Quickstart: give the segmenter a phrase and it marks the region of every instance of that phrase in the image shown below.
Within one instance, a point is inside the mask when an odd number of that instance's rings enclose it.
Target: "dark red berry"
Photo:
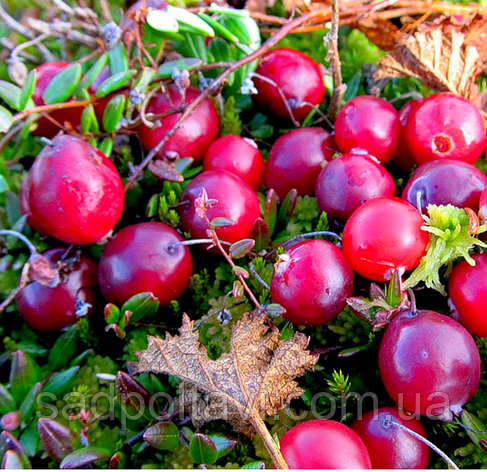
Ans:
[[[206,97],[196,108],[190,116],[185,119],[181,125],[169,139],[157,154],[162,157],[168,154],[172,157],[191,157],[196,161],[202,160],[210,145],[217,137],[219,125],[217,112],[211,100]],[[168,88],[168,93],[158,93],[154,95],[147,106],[146,113],[157,115],[164,114],[188,105],[201,93],[195,88],[191,87],[186,90],[184,100],[175,86],[171,84]],[[149,151],[153,148],[163,139],[179,118],[182,113],[175,113],[159,119],[161,126],[150,128],[142,124],[138,128],[138,134],[144,149]]]
[[[474,266],[469,265],[467,261],[463,260],[454,267],[449,277],[448,286],[448,291],[454,310],[454,315],[458,316],[458,320],[463,324],[472,335],[483,337],[487,337],[487,286],[485,282],[487,279],[487,253],[483,252],[472,256],[475,262]]]
[[[402,273],[417,266],[425,252],[429,238],[428,233],[420,229],[424,222],[420,213],[409,203],[397,197],[382,197],[367,201],[354,212],[346,223],[343,234],[343,252],[354,270],[361,275],[371,280],[378,281],[384,281],[390,279],[392,272],[396,270]]]
[[[426,438],[426,431],[419,420],[396,408],[384,407],[366,413],[352,424],[351,428],[357,433],[364,443],[370,455],[373,469],[426,469],[429,461],[429,447],[425,444],[407,432],[386,422],[391,421],[401,424]]]
[[[216,232],[222,241],[233,243],[245,238],[249,238],[251,229],[254,222],[261,215],[257,196],[250,186],[238,177],[224,170],[209,170],[203,172],[190,182],[181,195],[180,201],[185,204],[178,207],[183,230],[191,232],[192,238],[207,238],[208,223],[197,215],[194,201],[200,196],[202,189],[206,189],[209,198],[219,201],[213,207],[207,211],[207,216],[210,221],[217,217],[224,217],[235,223],[231,226],[218,228]],[[212,252],[220,252],[216,250]]]
[[[459,160],[473,164],[481,154],[484,149],[486,138],[486,133],[482,116],[474,104],[468,100],[459,96],[445,92],[436,94],[424,100],[418,108],[411,114],[406,127],[406,135],[411,153],[414,160],[418,165],[431,160],[448,159]]]
[[[61,274],[59,284],[52,288],[33,282],[28,285],[17,295],[16,299],[19,310],[27,325],[33,330],[43,332],[56,332],[78,321],[76,300],[92,305],[86,307],[89,315],[93,312],[96,298],[97,276],[97,264],[89,258],[82,255],[77,262],[68,265]],[[62,257],[66,252],[66,248],[54,248],[46,251],[42,254],[50,263],[53,268],[59,263]]]
[[[333,320],[344,308],[348,297],[352,295],[353,281],[353,272],[340,249],[331,243],[323,240],[309,240],[297,244],[280,257],[279,261],[275,265],[275,271],[272,278],[270,291],[272,300],[287,309],[284,317],[295,324],[307,326],[318,326]]]
[[[270,111],[277,116],[284,119],[290,119],[291,116],[282,96],[286,99],[295,119],[302,122],[314,106],[319,106],[323,100],[325,93],[323,75],[318,64],[301,52],[292,49],[280,48],[272,51],[263,57],[255,73],[265,78],[263,79],[257,77],[253,79],[258,92],[255,96],[256,101],[264,108]]]
[[[264,161],[263,157],[254,141],[234,135],[228,135],[220,138],[213,142],[206,153],[203,163],[203,170],[222,169],[237,175],[255,190],[259,190],[263,183],[264,175]]]
[[[147,222],[125,227],[118,232],[106,246],[102,254],[99,265],[99,283],[102,294],[108,301],[121,305],[131,297],[142,292],[152,292],[159,300],[161,306],[166,306],[173,300],[177,300],[187,288],[192,274],[192,259],[189,249],[185,246],[170,246],[183,240],[176,231],[163,223],[155,222]]]
[[[379,354],[379,369],[386,390],[399,407],[408,412],[441,419],[445,421],[451,421],[453,415],[460,414],[464,404],[470,400],[478,388],[480,377],[480,355],[474,340],[464,327],[447,316],[428,310],[411,311],[405,310],[395,317],[387,327],[380,345]]]
[[[402,198],[408,201],[413,205],[417,207],[419,203],[424,213],[428,204],[442,205],[451,204],[461,208],[468,207],[477,212],[479,208],[480,195],[487,185],[487,176],[475,167],[465,162],[447,159],[427,162],[421,165],[414,171],[402,193]]]
[[[371,469],[371,462],[369,454],[363,442],[353,430],[344,424],[331,420],[317,419],[303,422],[293,427],[282,436],[280,443],[281,452],[290,469]]]
[[[400,130],[400,120],[397,112],[391,104],[383,99],[371,96],[358,96],[353,98],[340,110],[335,123],[335,139],[339,150],[343,153],[355,153],[360,150],[375,157],[382,163],[391,160],[396,151],[398,143]]]
[[[24,201],[24,208],[26,215],[48,234],[64,242],[76,244],[88,244],[99,241],[115,226],[121,215],[124,203],[123,187],[119,174],[111,162],[102,152],[80,139],[67,135],[61,135],[55,139],[38,154],[29,173],[25,193],[28,197],[28,201]]]
[[[346,221],[357,208],[368,200],[384,196],[395,196],[395,182],[385,168],[370,156],[358,154],[345,154],[328,162],[321,171],[317,179],[315,194],[320,211],[326,211],[328,218]]]
[[[36,106],[46,105],[42,97],[44,92],[51,81],[61,70],[69,66],[66,62],[59,61],[42,64],[36,68],[37,78],[35,87],[32,98]],[[83,111],[83,107],[73,107],[50,112],[49,116],[63,127],[65,122],[69,122],[73,128],[77,128],[81,122],[81,116]],[[62,129],[57,124],[45,117],[41,117],[37,122],[37,128],[32,132],[37,136],[45,137],[50,139],[56,135]]]
[[[406,126],[410,115],[419,107],[423,100],[413,99],[405,104],[398,112],[399,115],[400,125],[399,139],[397,149],[391,161],[396,166],[406,172],[409,172],[416,165],[413,158],[410,150],[406,133]]]
[[[265,172],[265,184],[268,189],[274,189],[282,201],[291,189],[296,189],[299,195],[314,195],[316,181],[322,167],[326,162],[332,158],[336,148],[333,139],[327,131],[317,128],[300,128],[287,132],[278,138],[271,149]]]

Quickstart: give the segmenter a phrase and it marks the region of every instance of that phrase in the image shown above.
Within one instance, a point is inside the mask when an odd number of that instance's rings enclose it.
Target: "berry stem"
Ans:
[[[387,428],[393,426],[398,428],[408,433],[431,448],[433,450],[448,464],[449,468],[456,469],[454,470],[459,470],[458,466],[440,449],[435,445],[431,442],[419,434],[407,427],[394,421],[390,420],[385,420],[383,425]]]
[[[255,269],[251,261],[249,264],[249,268],[250,272],[257,280],[260,284],[268,290],[270,290],[270,286],[265,282]]]
[[[170,244],[166,248],[168,252],[172,251],[176,248],[182,246],[188,246],[202,244],[210,244],[214,245],[214,241],[212,239],[206,238],[208,239],[195,239],[182,241]],[[225,242],[227,241],[220,241],[221,244],[231,246],[231,243]]]
[[[11,236],[15,237],[23,242],[28,248],[31,254],[32,255],[33,255],[37,254],[37,250],[27,237],[16,231],[12,230],[0,230],[0,236]]]

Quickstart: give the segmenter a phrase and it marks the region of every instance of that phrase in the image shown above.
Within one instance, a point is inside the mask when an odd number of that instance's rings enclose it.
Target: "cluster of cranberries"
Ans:
[[[412,100],[399,111],[380,97],[360,96],[349,101],[338,114],[333,134],[318,127],[302,127],[282,134],[271,147],[266,164],[254,141],[238,136],[220,136],[218,114],[210,99],[203,100],[159,151],[158,159],[188,157],[201,162],[204,170],[185,187],[178,206],[182,229],[196,239],[207,239],[208,221],[200,216],[195,203],[204,191],[217,202],[205,213],[208,220],[221,217],[234,223],[216,229],[219,239],[230,244],[250,237],[253,224],[261,215],[257,191],[264,185],[282,201],[293,188],[299,196],[313,195],[334,226],[343,230],[341,247],[324,240],[303,240],[278,257],[270,286],[271,300],[285,307],[285,318],[298,325],[318,326],[333,320],[343,309],[353,290],[354,274],[375,282],[387,282],[394,273],[402,274],[416,267],[425,253],[429,234],[421,229],[427,204],[452,204],[487,216],[487,177],[473,165],[484,150],[486,138],[483,118],[471,102],[449,93],[439,93],[422,100]],[[49,288],[33,282],[17,296],[18,308],[31,328],[41,331],[57,331],[76,321],[75,303],[79,298],[94,306],[96,286],[107,301],[120,304],[139,292],[152,292],[163,306],[182,295],[189,283],[193,267],[191,252],[182,242],[181,233],[160,222],[147,222],[116,228],[124,206],[123,182],[111,161],[97,149],[76,137],[58,134],[54,122],[79,127],[80,109],[70,108],[40,119],[35,133],[52,139],[35,160],[23,184],[19,203],[31,226],[40,233],[68,244],[83,245],[108,240],[98,264],[84,255],[70,265],[58,286]],[[280,441],[281,452],[291,468],[425,468],[428,462],[428,448],[396,425],[400,424],[425,437],[425,430],[412,413],[450,420],[475,393],[480,379],[480,357],[472,335],[487,336],[486,302],[487,255],[476,254],[474,267],[460,261],[449,277],[449,295],[458,321],[436,312],[411,309],[401,311],[387,326],[379,350],[379,368],[386,390],[397,406],[371,411],[349,427],[329,420],[309,420],[289,430]],[[325,99],[321,68],[304,54],[288,49],[276,49],[263,58],[255,74],[256,104],[280,120],[300,122]],[[200,93],[190,86],[183,94],[173,85],[164,92],[153,94],[146,111],[159,119],[159,127],[140,126],[137,131],[142,147],[148,151],[156,146],[181,115],[167,112],[184,107]],[[42,94],[52,77],[68,64],[57,62],[39,67],[34,102],[42,106]],[[407,171],[417,166],[399,197],[389,168],[390,164]],[[62,262],[66,249],[58,247],[43,254],[55,266]]]

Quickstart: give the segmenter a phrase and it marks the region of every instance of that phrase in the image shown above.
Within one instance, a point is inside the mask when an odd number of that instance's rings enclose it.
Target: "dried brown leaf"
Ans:
[[[135,372],[149,371],[177,376],[183,381],[181,402],[189,409],[194,422],[201,423],[215,419],[227,420],[238,431],[250,433],[250,419],[251,415],[269,416],[284,408],[291,399],[299,397],[303,392],[294,379],[316,364],[319,355],[313,355],[307,350],[308,338],[297,332],[291,340],[281,341],[279,331],[276,327],[268,328],[265,314],[246,314],[233,326],[229,352],[214,361],[209,359],[206,348],[198,342],[198,332],[193,330],[194,324],[187,315],[183,315],[183,322],[179,336],[167,335],[165,340],[149,336],[148,349],[138,354],[140,363],[133,365]]]
[[[368,16],[364,18],[362,18],[356,23],[352,24],[352,27],[356,28],[364,34],[365,34],[369,41],[370,41],[384,51],[390,51],[400,42],[404,39],[405,34],[400,31],[400,29],[389,20],[375,16]]]
[[[171,164],[159,159],[157,159],[149,163],[148,168],[155,176],[163,180],[167,180],[173,182],[183,182],[184,178],[175,168],[173,164]]]
[[[387,77],[413,76],[417,78],[428,87],[440,91],[448,91],[464,97],[469,98],[475,94],[474,80],[478,67],[479,54],[476,47],[465,43],[465,33],[454,30],[444,33],[442,27],[425,27],[423,32],[417,32],[399,43],[389,54],[378,62],[379,69],[374,75],[374,79],[378,80]]]

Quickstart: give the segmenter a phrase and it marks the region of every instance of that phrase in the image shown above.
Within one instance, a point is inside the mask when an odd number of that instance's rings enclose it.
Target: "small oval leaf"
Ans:
[[[100,461],[109,459],[112,455],[112,451],[108,449],[104,448],[90,447],[85,448],[76,450],[65,457],[62,461],[60,465],[60,469],[69,469],[80,468],[87,465]]]
[[[238,38],[220,23],[209,16],[203,13],[196,13],[200,18],[211,26],[211,27],[217,35],[233,43],[238,42]]]
[[[160,450],[171,450],[175,448],[179,441],[179,430],[175,424],[171,422],[161,422],[152,426],[145,431],[143,438],[148,444]]]
[[[233,16],[241,18],[246,18],[250,17],[250,13],[248,10],[242,9],[236,9],[227,7],[223,7],[213,2],[210,6],[208,11],[211,13],[222,14],[222,15]]]
[[[226,16],[221,19],[223,26],[238,38],[238,42],[242,44],[248,45],[248,46],[252,44],[252,39],[249,33],[245,24],[242,19],[234,16]]]
[[[59,71],[49,83],[43,94],[43,100],[46,105],[64,102],[72,96],[80,82],[82,74],[82,69],[80,64],[74,64]]]
[[[232,244],[229,249],[230,254],[232,258],[236,259],[241,258],[248,254],[252,250],[255,245],[255,240],[251,239],[244,239]]]
[[[78,326],[74,325],[67,328],[66,331],[61,334],[54,344],[49,354],[48,360],[50,369],[54,371],[67,364],[76,352],[79,335]]]
[[[150,172],[160,179],[165,180],[172,182],[183,182],[184,178],[176,169],[174,165],[159,159],[156,159],[149,163],[148,168]]]
[[[120,72],[106,79],[97,89],[94,95],[99,98],[102,98],[117,90],[118,90],[128,83],[131,78],[136,74],[136,70],[131,69],[126,71]]]
[[[26,423],[30,421],[37,407],[37,399],[40,392],[42,384],[39,382],[34,385],[26,396],[21,403],[19,410],[20,417],[22,422]]]
[[[230,453],[233,448],[234,448],[236,444],[236,440],[230,437],[223,434],[212,434],[208,436],[214,444],[217,450],[218,458],[219,459]]]
[[[177,33],[179,30],[179,26],[178,22],[173,15],[171,15],[165,10],[150,10],[146,17],[146,21],[149,26],[155,30],[160,32]]]
[[[286,312],[285,308],[283,307],[279,304],[275,303],[270,303],[272,304],[267,305],[266,312],[268,316],[272,318],[274,317],[278,317],[284,315]]]
[[[199,433],[195,433],[193,437],[190,442],[189,449],[191,456],[196,463],[200,464],[204,464],[211,465],[217,460],[218,456],[217,450],[215,445],[211,439],[207,436],[203,434]]]
[[[232,269],[235,274],[236,275],[245,278],[249,278],[249,274],[247,270],[245,268],[238,266],[234,266]]]
[[[21,89],[17,86],[9,82],[0,79],[0,98],[10,107],[15,110],[20,111],[20,101]]]
[[[188,27],[193,32],[201,34],[206,36],[213,37],[215,36],[215,32],[211,26],[206,22],[198,16],[194,14],[183,8],[168,5],[165,11],[171,16],[179,23],[179,27],[184,26]]]
[[[210,222],[210,224],[212,228],[216,228],[229,227],[235,225],[235,222],[227,218],[223,217],[214,217]]]
[[[128,311],[132,312],[130,318],[130,322],[136,322],[140,321],[143,317],[147,316],[151,316],[157,313],[159,306],[159,302],[158,298],[154,296],[152,292],[143,292],[133,296],[122,306],[121,313]]]
[[[279,223],[283,226],[287,225],[295,209],[297,201],[297,189],[291,189],[286,196],[282,202],[279,210],[277,219]]]
[[[46,383],[42,389],[43,392],[48,392],[52,394],[57,398],[61,398],[65,394],[68,392],[79,370],[79,366],[75,366],[63,371],[62,371],[52,376]]]
[[[103,116],[103,126],[106,132],[113,133],[117,128],[123,115],[125,109],[126,103],[126,99],[125,95],[121,94],[117,94],[109,101],[105,108]]]
[[[108,64],[108,54],[104,52],[87,72],[82,79],[80,83],[80,88],[88,89],[94,81],[100,74],[105,66]]]
[[[170,61],[164,63],[159,67],[158,72],[159,77],[164,78],[171,78],[174,68],[180,71],[187,70],[189,71],[203,64],[202,60],[198,58],[183,58]]]
[[[9,380],[10,382],[10,390],[13,396],[19,404],[24,399],[31,389],[40,379],[39,367],[32,358],[23,351],[19,350],[12,353],[12,361]]]
[[[13,123],[13,118],[11,113],[5,108],[1,106],[0,107],[0,133],[7,133],[11,127]]]
[[[263,218],[260,217],[255,220],[252,227],[250,237],[256,241],[255,248],[256,251],[260,251],[267,248],[270,243],[270,239],[269,230],[266,223]]]
[[[16,408],[16,403],[13,397],[12,396],[5,387],[1,384],[0,385],[0,416],[6,414],[15,410]]]
[[[35,68],[28,73],[25,82],[20,93],[19,100],[19,111],[23,111],[27,106],[28,103],[31,99],[34,91],[37,80],[37,74]]]
[[[262,470],[265,469],[265,463],[260,461],[255,461],[257,462],[253,462],[246,464],[240,468],[246,470],[254,469],[258,469]]]
[[[269,230],[269,235],[270,233],[271,237],[274,232],[276,226],[277,220],[277,198],[274,189],[270,189],[267,193],[265,202],[264,213],[264,219],[266,223]]]
[[[115,75],[121,72],[127,71],[129,69],[129,65],[126,48],[124,43],[120,40],[108,53],[109,63],[109,67],[111,75]]]
[[[37,429],[41,442],[42,446],[50,458],[57,462],[61,461],[69,454],[73,451],[74,433],[68,428],[55,420],[44,418],[40,418],[37,423]]]
[[[110,157],[111,154],[113,150],[113,139],[109,137],[106,137],[98,146],[98,148],[105,156]]]

